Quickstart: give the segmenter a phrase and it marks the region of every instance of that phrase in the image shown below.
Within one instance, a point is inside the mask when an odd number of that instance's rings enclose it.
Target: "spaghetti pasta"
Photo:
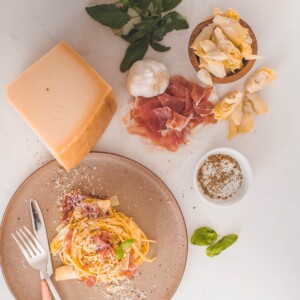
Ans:
[[[138,266],[146,262],[151,262],[156,258],[148,258],[147,254],[149,250],[149,243],[154,241],[148,240],[145,234],[133,220],[122,213],[115,210],[112,205],[118,204],[117,197],[106,199],[90,198],[84,197],[78,190],[70,192],[66,197],[67,213],[63,213],[63,225],[59,225],[59,231],[56,237],[52,241],[50,246],[52,254],[60,256],[63,266],[58,268],[55,273],[55,280],[62,280],[77,278],[84,281],[90,286],[103,282],[106,283],[117,281],[133,276]],[[62,210],[66,212],[66,206]]]

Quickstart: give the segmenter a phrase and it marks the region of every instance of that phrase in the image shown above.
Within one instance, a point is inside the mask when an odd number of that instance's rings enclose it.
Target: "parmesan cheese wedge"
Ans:
[[[9,101],[44,143],[52,154],[65,169],[69,170],[77,164],[90,152],[109,124],[117,105],[111,86],[107,83],[103,79],[81,56],[65,43],[61,42],[19,76],[8,88],[8,95]]]

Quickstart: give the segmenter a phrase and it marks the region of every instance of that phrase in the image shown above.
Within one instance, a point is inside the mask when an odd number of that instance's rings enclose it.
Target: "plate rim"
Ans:
[[[185,274],[188,256],[188,235],[187,228],[184,216],[180,206],[176,198],[170,189],[162,179],[151,170],[147,167],[141,163],[135,160],[122,155],[110,152],[102,151],[92,151],[83,159],[85,159],[91,154],[101,154],[113,156],[127,160],[132,162],[138,165],[143,169],[151,173],[158,181],[162,183],[165,188],[166,188],[173,198],[183,220],[184,229],[186,240],[184,260],[182,273],[180,277],[177,285],[172,294],[170,294],[170,300],[174,296],[178,289],[180,285]],[[35,174],[41,169],[55,162],[60,164],[54,159],[39,167],[34,171],[27,176],[20,184],[12,195],[4,211],[0,225],[0,244],[2,239],[2,230],[5,218],[8,212],[8,210],[12,204],[12,200],[18,192],[23,185]],[[17,300],[16,296],[7,280],[4,270],[2,266],[2,252],[0,246],[0,267],[2,275],[3,275],[4,281],[10,292],[12,296]]]

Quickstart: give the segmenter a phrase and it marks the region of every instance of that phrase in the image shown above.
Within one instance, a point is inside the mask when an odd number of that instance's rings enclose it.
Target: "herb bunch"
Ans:
[[[223,237],[216,242],[218,235],[214,230],[208,227],[202,227],[200,228],[196,229],[191,238],[191,242],[193,245],[202,246],[207,246],[206,251],[207,256],[212,257],[219,255],[220,253],[229,247],[237,241],[238,237],[236,234],[230,234]]]
[[[95,20],[103,25],[111,28],[113,32],[121,37],[130,44],[127,49],[120,67],[121,72],[127,71],[135,61],[143,59],[150,45],[155,51],[164,52],[170,50],[171,48],[160,43],[166,34],[174,30],[178,30],[187,29],[189,26],[185,18],[176,11],[168,12],[176,7],[182,0],[121,0],[113,4],[104,4],[86,8],[87,13]],[[139,21],[133,23],[133,27],[128,34],[123,34],[123,28],[131,19]],[[129,12],[134,12],[133,16]]]

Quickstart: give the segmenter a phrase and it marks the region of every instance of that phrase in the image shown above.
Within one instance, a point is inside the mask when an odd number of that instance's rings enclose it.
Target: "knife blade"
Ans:
[[[53,270],[49,246],[46,229],[42,213],[39,205],[37,201],[32,199],[30,201],[30,209],[32,221],[33,231],[36,237],[43,247],[47,254],[48,259],[47,266],[47,272],[49,277],[53,274]],[[41,280],[45,278],[44,277],[42,273],[40,273]]]

